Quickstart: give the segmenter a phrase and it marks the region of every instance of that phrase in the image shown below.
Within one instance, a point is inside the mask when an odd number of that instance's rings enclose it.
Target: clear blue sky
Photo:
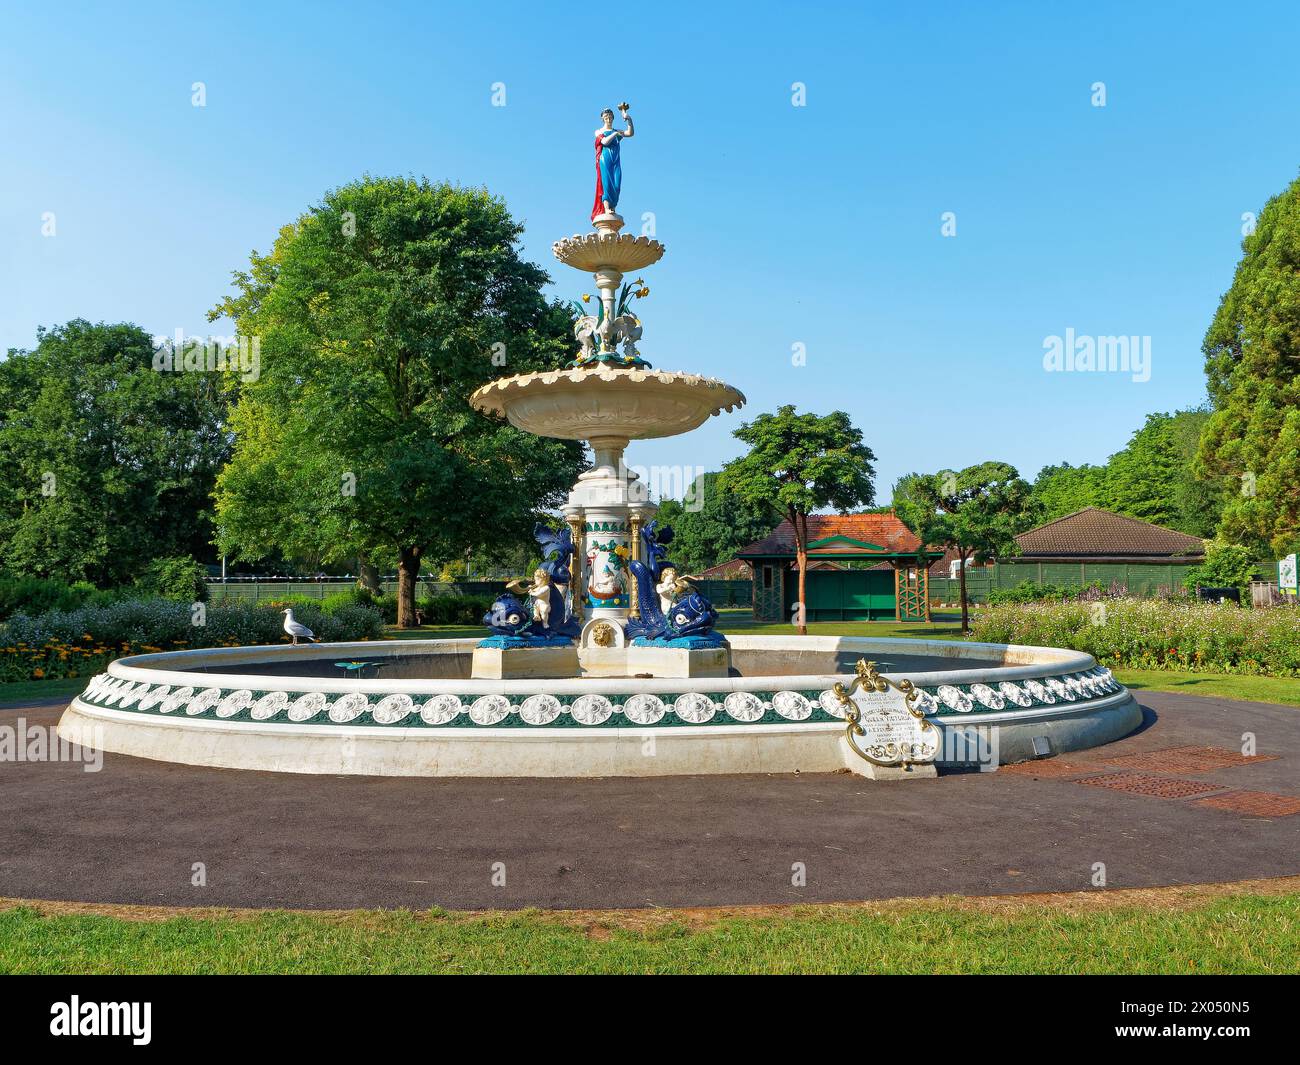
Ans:
[[[134,321],[155,334],[229,332],[204,320],[236,269],[327,189],[363,174],[414,174],[489,187],[527,224],[525,252],[552,272],[554,293],[568,297],[592,286],[549,255],[554,238],[586,229],[593,185],[590,135],[602,107],[630,100],[638,136],[624,148],[623,215],[653,211],[669,254],[648,272],[643,352],[656,366],[721,376],[746,392],[751,415],[789,401],[806,410],[848,409],[877,454],[881,502],[897,475],[1001,458],[1031,477],[1044,463],[1104,461],[1151,412],[1198,403],[1204,395],[1199,343],[1238,258],[1242,220],[1296,176],[1300,80],[1295,77],[1300,9],[1290,3],[896,4],[646,4],[606,7],[523,4],[7,4],[0,29],[0,348],[32,346],[36,328],[75,318]],[[1152,375],[1044,373],[1043,338],[1065,333],[1151,336]],[[630,462],[715,466],[738,452],[736,413],[685,437],[633,445]],[[191,106],[192,82],[206,83],[207,107]],[[956,212],[957,236],[941,236],[941,214]],[[791,83],[806,83],[807,106],[791,106]],[[57,236],[41,236],[42,213],[55,212]],[[494,82],[506,84],[506,107],[491,106]],[[791,366],[792,344],[806,345],[807,365]],[[1106,83],[1107,106],[1091,106],[1096,81]]]

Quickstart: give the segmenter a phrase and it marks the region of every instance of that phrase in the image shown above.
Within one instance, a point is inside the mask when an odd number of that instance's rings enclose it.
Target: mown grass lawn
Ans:
[[[707,911],[556,914],[537,911],[482,914],[394,911],[233,913],[153,919],[77,914],[45,914],[24,906],[0,912],[0,973],[690,973],[1285,973],[1300,968],[1300,892],[1283,894],[1227,895],[1186,902],[1088,906],[967,900],[805,907],[713,918]]]

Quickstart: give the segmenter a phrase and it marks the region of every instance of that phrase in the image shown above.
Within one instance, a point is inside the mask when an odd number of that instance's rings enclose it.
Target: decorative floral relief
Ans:
[[[395,724],[414,712],[414,700],[408,694],[393,694],[383,697],[371,710],[371,716],[376,723],[383,724]]]
[[[949,684],[940,686],[937,690],[938,699],[949,709],[962,713],[967,713],[973,711],[974,705],[972,697],[953,685]]]
[[[252,720],[263,721],[268,720],[289,706],[290,694],[282,691],[268,692],[255,702],[250,712]]]
[[[221,700],[221,689],[213,687],[205,689],[192,697],[186,706],[185,713],[189,716],[198,716],[215,706]]]
[[[145,711],[153,709],[156,706],[170,693],[170,687],[167,685],[159,685],[150,692],[141,698],[138,705],[141,710]]]
[[[818,700],[821,709],[830,715],[842,719],[846,717],[847,711],[833,690],[829,689],[821,693]]]
[[[1002,681],[997,688],[1002,695],[1016,705],[1022,707],[1029,707],[1033,701],[1033,697],[1011,681]]]
[[[773,707],[779,715],[788,720],[796,721],[805,720],[813,714],[813,704],[805,697],[798,692],[790,691],[782,691],[774,694],[773,699]]]
[[[173,712],[191,699],[195,691],[194,687],[186,686],[177,689],[162,700],[159,711],[164,714]]]
[[[548,694],[540,694],[530,696],[524,700],[519,709],[519,715],[528,725],[539,726],[548,725],[559,717],[563,709],[562,704],[555,696]]]
[[[1043,682],[1048,690],[1057,698],[1064,701],[1073,701],[1077,696],[1064,684],[1060,678],[1052,677],[1048,677]]]
[[[1037,701],[1051,705],[1056,702],[1055,696],[1039,681],[1035,679],[1030,679],[1023,682],[1024,689]]]
[[[329,707],[328,716],[332,722],[342,724],[351,722],[361,715],[368,707],[368,699],[364,694],[353,692],[340,697]]]
[[[230,693],[220,700],[215,711],[217,718],[228,718],[233,717],[253,704],[254,700],[252,691],[248,689],[241,689]]]
[[[494,725],[505,719],[511,711],[511,705],[508,699],[503,695],[493,694],[479,697],[471,705],[468,712],[471,720],[480,725]]]
[[[986,684],[978,683],[971,686],[971,694],[980,704],[989,709],[996,711],[1004,709],[1006,702],[1005,697]]]
[[[632,722],[639,725],[653,725],[660,721],[667,711],[667,707],[661,698],[652,694],[642,693],[631,696],[624,704],[622,708],[624,715]]]
[[[673,709],[678,718],[689,723],[700,724],[707,722],[713,718],[717,710],[717,706],[707,696],[697,693],[689,693],[681,696],[674,702]]]
[[[603,695],[590,694],[581,696],[572,703],[569,709],[570,714],[574,720],[583,725],[592,726],[603,724],[612,716],[614,709],[612,702]]]
[[[732,719],[742,722],[751,722],[759,720],[765,714],[765,708],[762,700],[752,693],[736,691],[728,694],[722,702],[727,713]]]
[[[448,724],[463,712],[463,706],[458,696],[447,694],[432,696],[421,708],[420,713],[421,718],[427,725],[436,726]]]
[[[298,697],[288,709],[287,715],[290,720],[299,723],[308,721],[315,717],[324,709],[327,702],[325,694],[317,692],[311,692]]]

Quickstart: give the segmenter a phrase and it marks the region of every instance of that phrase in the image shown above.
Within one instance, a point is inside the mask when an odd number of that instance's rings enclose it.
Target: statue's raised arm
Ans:
[[[614,129],[614,112],[607,108],[601,113],[602,126],[595,131],[596,190],[591,217],[593,221],[602,214],[616,214],[621,188],[621,172],[620,141],[635,136],[634,125],[629,112],[629,105],[625,101],[617,106],[626,124],[623,130]]]

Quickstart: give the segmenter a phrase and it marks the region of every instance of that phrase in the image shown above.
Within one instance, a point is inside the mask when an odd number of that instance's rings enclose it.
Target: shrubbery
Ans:
[[[0,682],[89,675],[99,671],[112,659],[129,655],[187,648],[268,644],[288,642],[276,604],[222,604],[205,607],[204,624],[195,625],[192,605],[163,599],[133,600],[34,615],[19,614],[0,624]],[[382,636],[383,618],[373,608],[349,602],[327,613],[314,601],[293,604],[295,615],[325,642],[374,639]]]
[[[1120,598],[1093,602],[1006,604],[985,609],[972,621],[973,637],[979,641],[1066,647],[1088,652],[1106,666],[1274,676],[1300,676],[1300,610],[1285,608],[1250,610],[1233,605]]]
[[[19,613],[36,614],[55,610],[68,611],[87,605],[103,605],[118,597],[115,593],[100,591],[88,582],[69,583],[55,579],[26,576],[0,576],[0,621]]]

